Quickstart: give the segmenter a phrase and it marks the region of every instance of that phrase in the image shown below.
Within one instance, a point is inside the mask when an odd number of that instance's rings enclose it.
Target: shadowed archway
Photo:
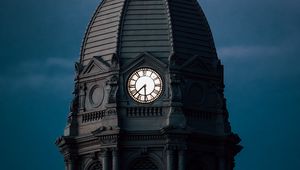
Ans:
[[[88,166],[86,170],[102,170],[103,169],[102,166],[101,162],[97,161],[95,162],[94,162]]]
[[[138,159],[134,160],[130,167],[130,170],[158,170],[160,169],[159,166],[154,163],[154,161],[148,157],[143,157],[139,158],[136,158]]]

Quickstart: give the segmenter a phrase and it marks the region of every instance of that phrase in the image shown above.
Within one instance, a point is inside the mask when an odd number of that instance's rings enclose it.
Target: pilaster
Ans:
[[[111,166],[111,153],[110,155],[111,152],[107,149],[105,149],[102,155],[103,170],[110,170]]]
[[[112,170],[119,170],[119,152],[118,148],[113,148],[112,153]]]
[[[178,151],[178,170],[186,170],[186,149],[182,149]]]

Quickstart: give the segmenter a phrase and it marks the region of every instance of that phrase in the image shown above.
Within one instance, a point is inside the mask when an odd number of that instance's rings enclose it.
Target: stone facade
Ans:
[[[56,143],[64,157],[66,170],[194,170],[232,170],[234,166],[234,157],[242,148],[239,144],[240,138],[232,132],[230,127],[224,94],[223,66],[217,56],[211,32],[203,12],[197,1],[193,0],[102,0],[91,20],[83,41],[80,59],[75,65],[76,73],[73,99],[70,108],[67,125],[63,135],[57,139]],[[128,85],[128,79],[133,72],[141,68],[150,68],[156,71],[161,77],[162,91],[158,99],[149,103],[140,103],[132,99],[127,91]]]

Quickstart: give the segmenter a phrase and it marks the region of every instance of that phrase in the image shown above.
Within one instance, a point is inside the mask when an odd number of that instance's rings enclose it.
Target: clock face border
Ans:
[[[163,86],[164,88],[163,82],[164,82],[161,76],[158,72],[151,68],[147,67],[143,67],[136,69],[129,74],[126,85],[127,85],[126,90],[127,88],[127,92],[132,99],[137,102],[141,104],[148,104],[152,103],[158,99],[161,95],[163,92]],[[132,92],[134,90],[130,90],[130,83],[134,76],[134,75],[139,74],[137,73],[144,70],[149,71],[151,72],[150,76],[146,76],[150,78],[151,78],[154,84],[154,88],[147,96],[152,94],[155,89],[155,83],[153,79],[150,77],[153,73],[156,76],[160,83],[159,87],[158,93],[154,93],[157,94],[150,100],[142,100],[137,97],[136,98],[134,93],[133,95]],[[134,81],[139,81],[137,80],[143,77],[139,77]],[[140,89],[136,89],[134,89],[137,91]],[[136,88],[136,84],[135,83],[135,88]],[[146,77],[145,75],[144,77]],[[145,94],[144,96],[146,96]]]

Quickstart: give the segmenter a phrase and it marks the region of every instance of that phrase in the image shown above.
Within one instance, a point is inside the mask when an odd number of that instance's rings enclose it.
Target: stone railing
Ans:
[[[82,123],[85,123],[95,121],[102,119],[106,116],[112,115],[116,114],[116,110],[100,110],[102,111],[98,111],[85,113],[81,115],[82,117]]]
[[[193,110],[185,110],[184,112],[185,116],[189,119],[198,120],[211,120],[215,119],[215,114],[210,112],[206,112]]]
[[[162,113],[162,107],[129,107],[131,108],[127,108],[127,116],[130,117],[155,117],[164,115]]]

